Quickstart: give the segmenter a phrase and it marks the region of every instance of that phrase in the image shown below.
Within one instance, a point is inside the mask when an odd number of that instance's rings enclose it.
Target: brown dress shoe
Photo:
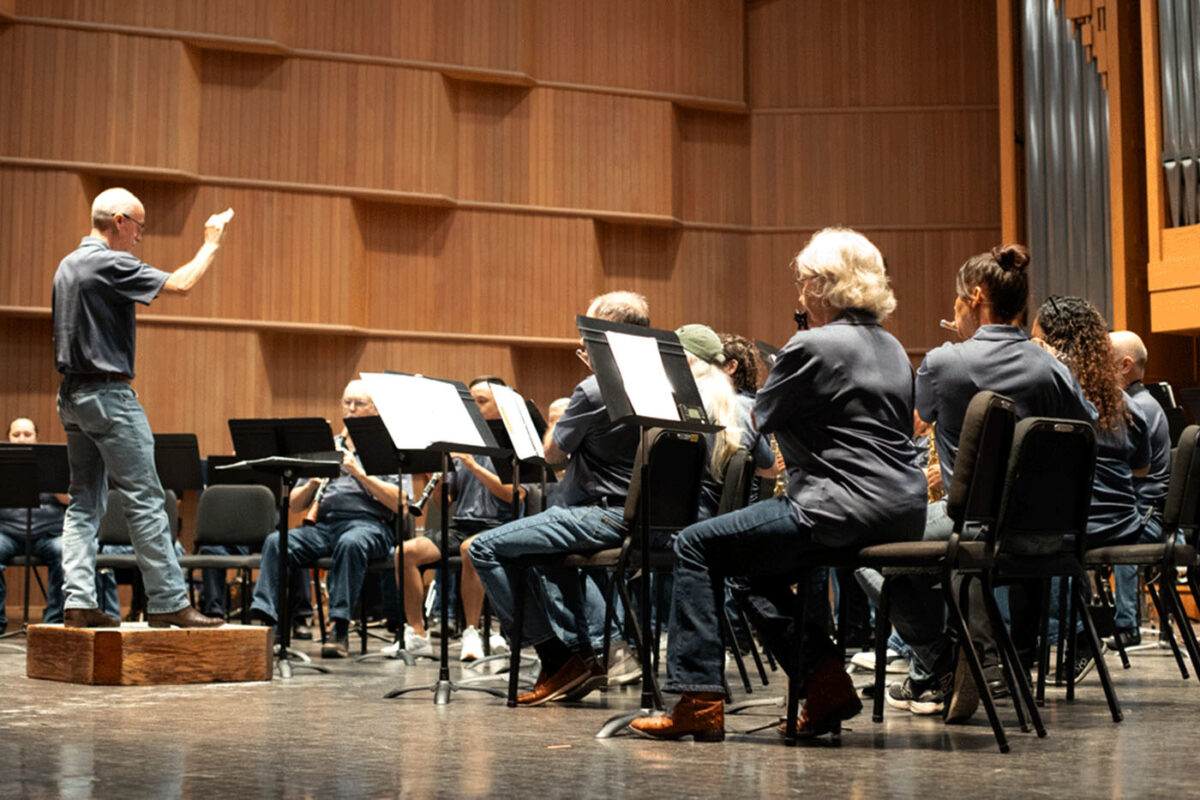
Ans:
[[[63,627],[80,628],[103,628],[120,626],[120,619],[108,616],[98,609],[94,608],[71,608],[64,611]]]
[[[167,613],[147,613],[149,628],[167,628],[173,626],[183,628],[215,628],[224,625],[224,619],[207,617],[189,605],[175,612]]]
[[[588,668],[588,674],[585,680],[568,692],[555,699],[563,701],[570,702],[581,700],[593,691],[602,687],[607,683],[607,673],[597,659],[591,658],[584,662]]]
[[[518,705],[535,706],[563,697],[589,678],[591,672],[585,662],[579,656],[574,656],[551,676],[547,677],[542,673],[532,690],[517,697]]]
[[[862,702],[853,686],[853,682],[838,659],[830,658],[819,663],[809,681],[806,701],[799,714],[797,738],[814,738],[828,733],[839,734],[841,730],[841,723],[857,715],[862,710]],[[786,721],[779,728],[780,735],[786,735]]]
[[[724,697],[723,693],[703,692],[684,692],[680,700],[669,715],[643,717],[630,722],[630,727],[637,733],[648,738],[663,739],[677,739],[691,735],[696,742],[722,742],[725,736],[723,707]]]

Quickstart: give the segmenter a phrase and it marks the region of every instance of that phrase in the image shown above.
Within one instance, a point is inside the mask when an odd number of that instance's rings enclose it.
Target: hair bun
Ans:
[[[992,248],[991,255],[1005,272],[1014,271],[1024,271],[1029,264],[1030,256],[1028,249],[1020,244],[1014,243]]]

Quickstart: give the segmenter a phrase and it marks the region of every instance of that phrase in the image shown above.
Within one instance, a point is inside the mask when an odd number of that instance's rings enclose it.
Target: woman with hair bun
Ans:
[[[1096,415],[1070,370],[1028,337],[1019,326],[1027,311],[1029,251],[1020,244],[1007,244],[969,258],[957,271],[954,326],[964,341],[944,344],[929,351],[916,373],[916,409],[922,421],[935,424],[936,447],[945,487],[951,484],[965,412],[973,396],[986,389],[1013,399],[1018,418],[1032,415],[1091,420]],[[949,722],[965,721],[974,711],[979,700],[968,675],[955,680],[955,672],[962,668],[947,633],[944,604],[936,588],[927,580],[909,575],[893,594],[892,623],[913,652],[908,679],[888,687],[886,697],[890,706],[922,715],[940,714]],[[947,540],[953,527],[943,499],[929,506],[924,540]],[[995,648],[986,632],[990,626],[972,624],[985,665],[999,663]],[[859,576],[869,593],[877,596],[881,577],[863,570]],[[980,603],[972,604],[974,621],[983,620]],[[954,693],[955,685],[966,690]]]

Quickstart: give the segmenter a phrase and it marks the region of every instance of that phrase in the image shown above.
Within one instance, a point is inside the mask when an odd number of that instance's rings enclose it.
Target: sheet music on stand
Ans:
[[[535,458],[544,459],[544,450],[542,438],[538,435],[534,421],[531,416],[525,399],[511,387],[488,383],[496,403],[516,456],[522,461]]]
[[[401,373],[386,372],[360,374],[396,448],[400,450],[424,450],[434,443],[449,442],[463,445],[462,449],[495,447],[495,442],[486,442],[471,415],[462,402],[460,392],[456,383]]]
[[[780,348],[775,347],[761,340],[755,340],[755,344],[760,356],[768,369],[774,365],[780,351]]]

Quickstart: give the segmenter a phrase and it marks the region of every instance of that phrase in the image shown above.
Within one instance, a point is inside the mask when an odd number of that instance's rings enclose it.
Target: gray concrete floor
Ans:
[[[1194,795],[1200,688],[1194,678],[1183,682],[1167,650],[1134,653],[1132,670],[1123,671],[1115,657],[1109,658],[1126,721],[1112,723],[1095,673],[1085,679],[1073,704],[1052,687],[1044,713],[1050,735],[1043,741],[1017,730],[1011,708],[1002,708],[1013,751],[1000,755],[981,711],[968,725],[955,727],[890,709],[882,725],[871,723],[868,710],[851,722],[840,749],[820,744],[787,749],[773,732],[738,733],[771,722],[778,712],[766,707],[726,720],[730,735],[723,744],[655,742],[627,736],[598,741],[593,735],[611,713],[638,707],[640,693],[636,686],[596,694],[574,705],[512,710],[486,695],[457,692],[446,706],[435,706],[428,692],[384,701],[386,690],[436,679],[434,661],[407,668],[399,661],[332,661],[330,676],[300,671],[291,681],[193,686],[93,687],[26,679],[20,653],[0,652],[0,797],[129,798],[218,797],[716,797],[804,795],[878,797],[1046,796],[1075,798]],[[778,692],[783,677],[778,672],[769,690],[756,687],[754,698]]]

